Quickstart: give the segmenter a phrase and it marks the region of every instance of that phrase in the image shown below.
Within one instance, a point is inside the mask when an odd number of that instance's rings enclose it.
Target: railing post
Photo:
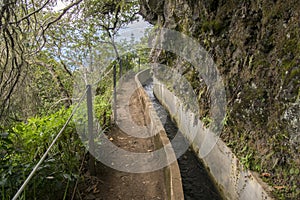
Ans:
[[[138,71],[140,71],[140,57],[138,55]]]
[[[88,166],[89,164],[89,170],[91,175],[94,176],[96,175],[95,164],[95,159],[93,155],[95,152],[94,137],[93,120],[93,113],[92,100],[92,96],[91,85],[87,85],[87,101],[88,119],[88,126],[89,144],[89,152],[90,156],[89,157],[89,161]]]
[[[116,123],[117,119],[117,106],[116,108],[117,101],[116,86],[116,64],[114,64],[113,67],[113,115],[114,123]]]

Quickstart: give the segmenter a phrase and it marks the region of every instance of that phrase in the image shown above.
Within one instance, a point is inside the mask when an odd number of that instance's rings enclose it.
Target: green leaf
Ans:
[[[1,179],[0,182],[0,186],[5,186],[7,182],[7,178],[3,178],[5,179]]]
[[[65,173],[63,175],[64,178],[71,181],[72,179],[70,175]]]
[[[295,169],[294,173],[295,175],[299,175],[300,171],[298,167],[297,169]]]

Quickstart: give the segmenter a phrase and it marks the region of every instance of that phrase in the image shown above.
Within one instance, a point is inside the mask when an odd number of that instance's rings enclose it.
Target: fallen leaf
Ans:
[[[262,173],[261,175],[264,177],[270,177],[272,175],[269,173]]]
[[[280,190],[285,188],[285,186],[274,186],[275,189]]]
[[[94,189],[93,190],[94,195],[95,193],[99,193],[100,192],[97,188],[97,187],[96,185]]]

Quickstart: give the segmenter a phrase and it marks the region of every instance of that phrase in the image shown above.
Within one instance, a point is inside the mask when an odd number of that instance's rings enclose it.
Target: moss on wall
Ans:
[[[239,0],[209,0],[203,1],[181,0],[163,0],[159,12],[149,7],[147,1],[141,1],[142,8],[150,8],[146,11],[140,10],[146,19],[159,26],[176,30],[195,38],[213,57],[225,84],[227,97],[227,111],[224,130],[221,136],[239,157],[245,166],[260,173],[263,179],[273,187],[274,195],[280,199],[300,199],[300,178],[299,173],[300,163],[299,137],[300,127],[299,113],[300,75],[300,5],[296,0],[278,1],[257,0],[253,1]],[[171,66],[183,74],[190,82],[198,97],[200,119],[209,119],[209,91],[201,78],[196,72],[195,67],[190,65],[180,58],[167,52],[159,52],[154,55],[165,64]]]

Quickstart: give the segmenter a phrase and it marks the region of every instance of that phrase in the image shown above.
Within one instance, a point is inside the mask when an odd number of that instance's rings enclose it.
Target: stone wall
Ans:
[[[245,166],[261,174],[264,180],[274,186],[274,195],[280,198],[300,199],[300,193],[299,182],[300,154],[299,150],[300,138],[300,17],[300,5],[298,1],[292,0],[283,1],[279,0],[207,0],[203,1],[181,0],[140,0],[141,8],[140,12],[146,19],[157,27],[166,28],[178,31],[196,39],[212,56],[223,79],[226,91],[227,101],[227,108],[225,126],[221,135],[223,140],[243,162]],[[153,51],[152,59],[171,67],[185,76],[193,87],[198,99],[200,119],[210,119],[210,90],[194,68],[202,66],[193,66],[178,56],[164,51]],[[263,177],[264,172],[271,176]]]
[[[208,129],[206,129],[200,120],[194,120],[195,113],[188,109],[186,109],[183,102],[171,92],[167,88],[167,87],[156,79],[154,79],[154,94],[170,113],[172,117],[176,122],[179,129],[189,141],[193,149],[204,163],[208,170],[227,199],[258,200],[263,200],[272,199],[259,182],[257,177],[254,176],[249,170],[245,170],[237,158],[221,139]],[[268,191],[270,189],[266,186],[265,186]]]

